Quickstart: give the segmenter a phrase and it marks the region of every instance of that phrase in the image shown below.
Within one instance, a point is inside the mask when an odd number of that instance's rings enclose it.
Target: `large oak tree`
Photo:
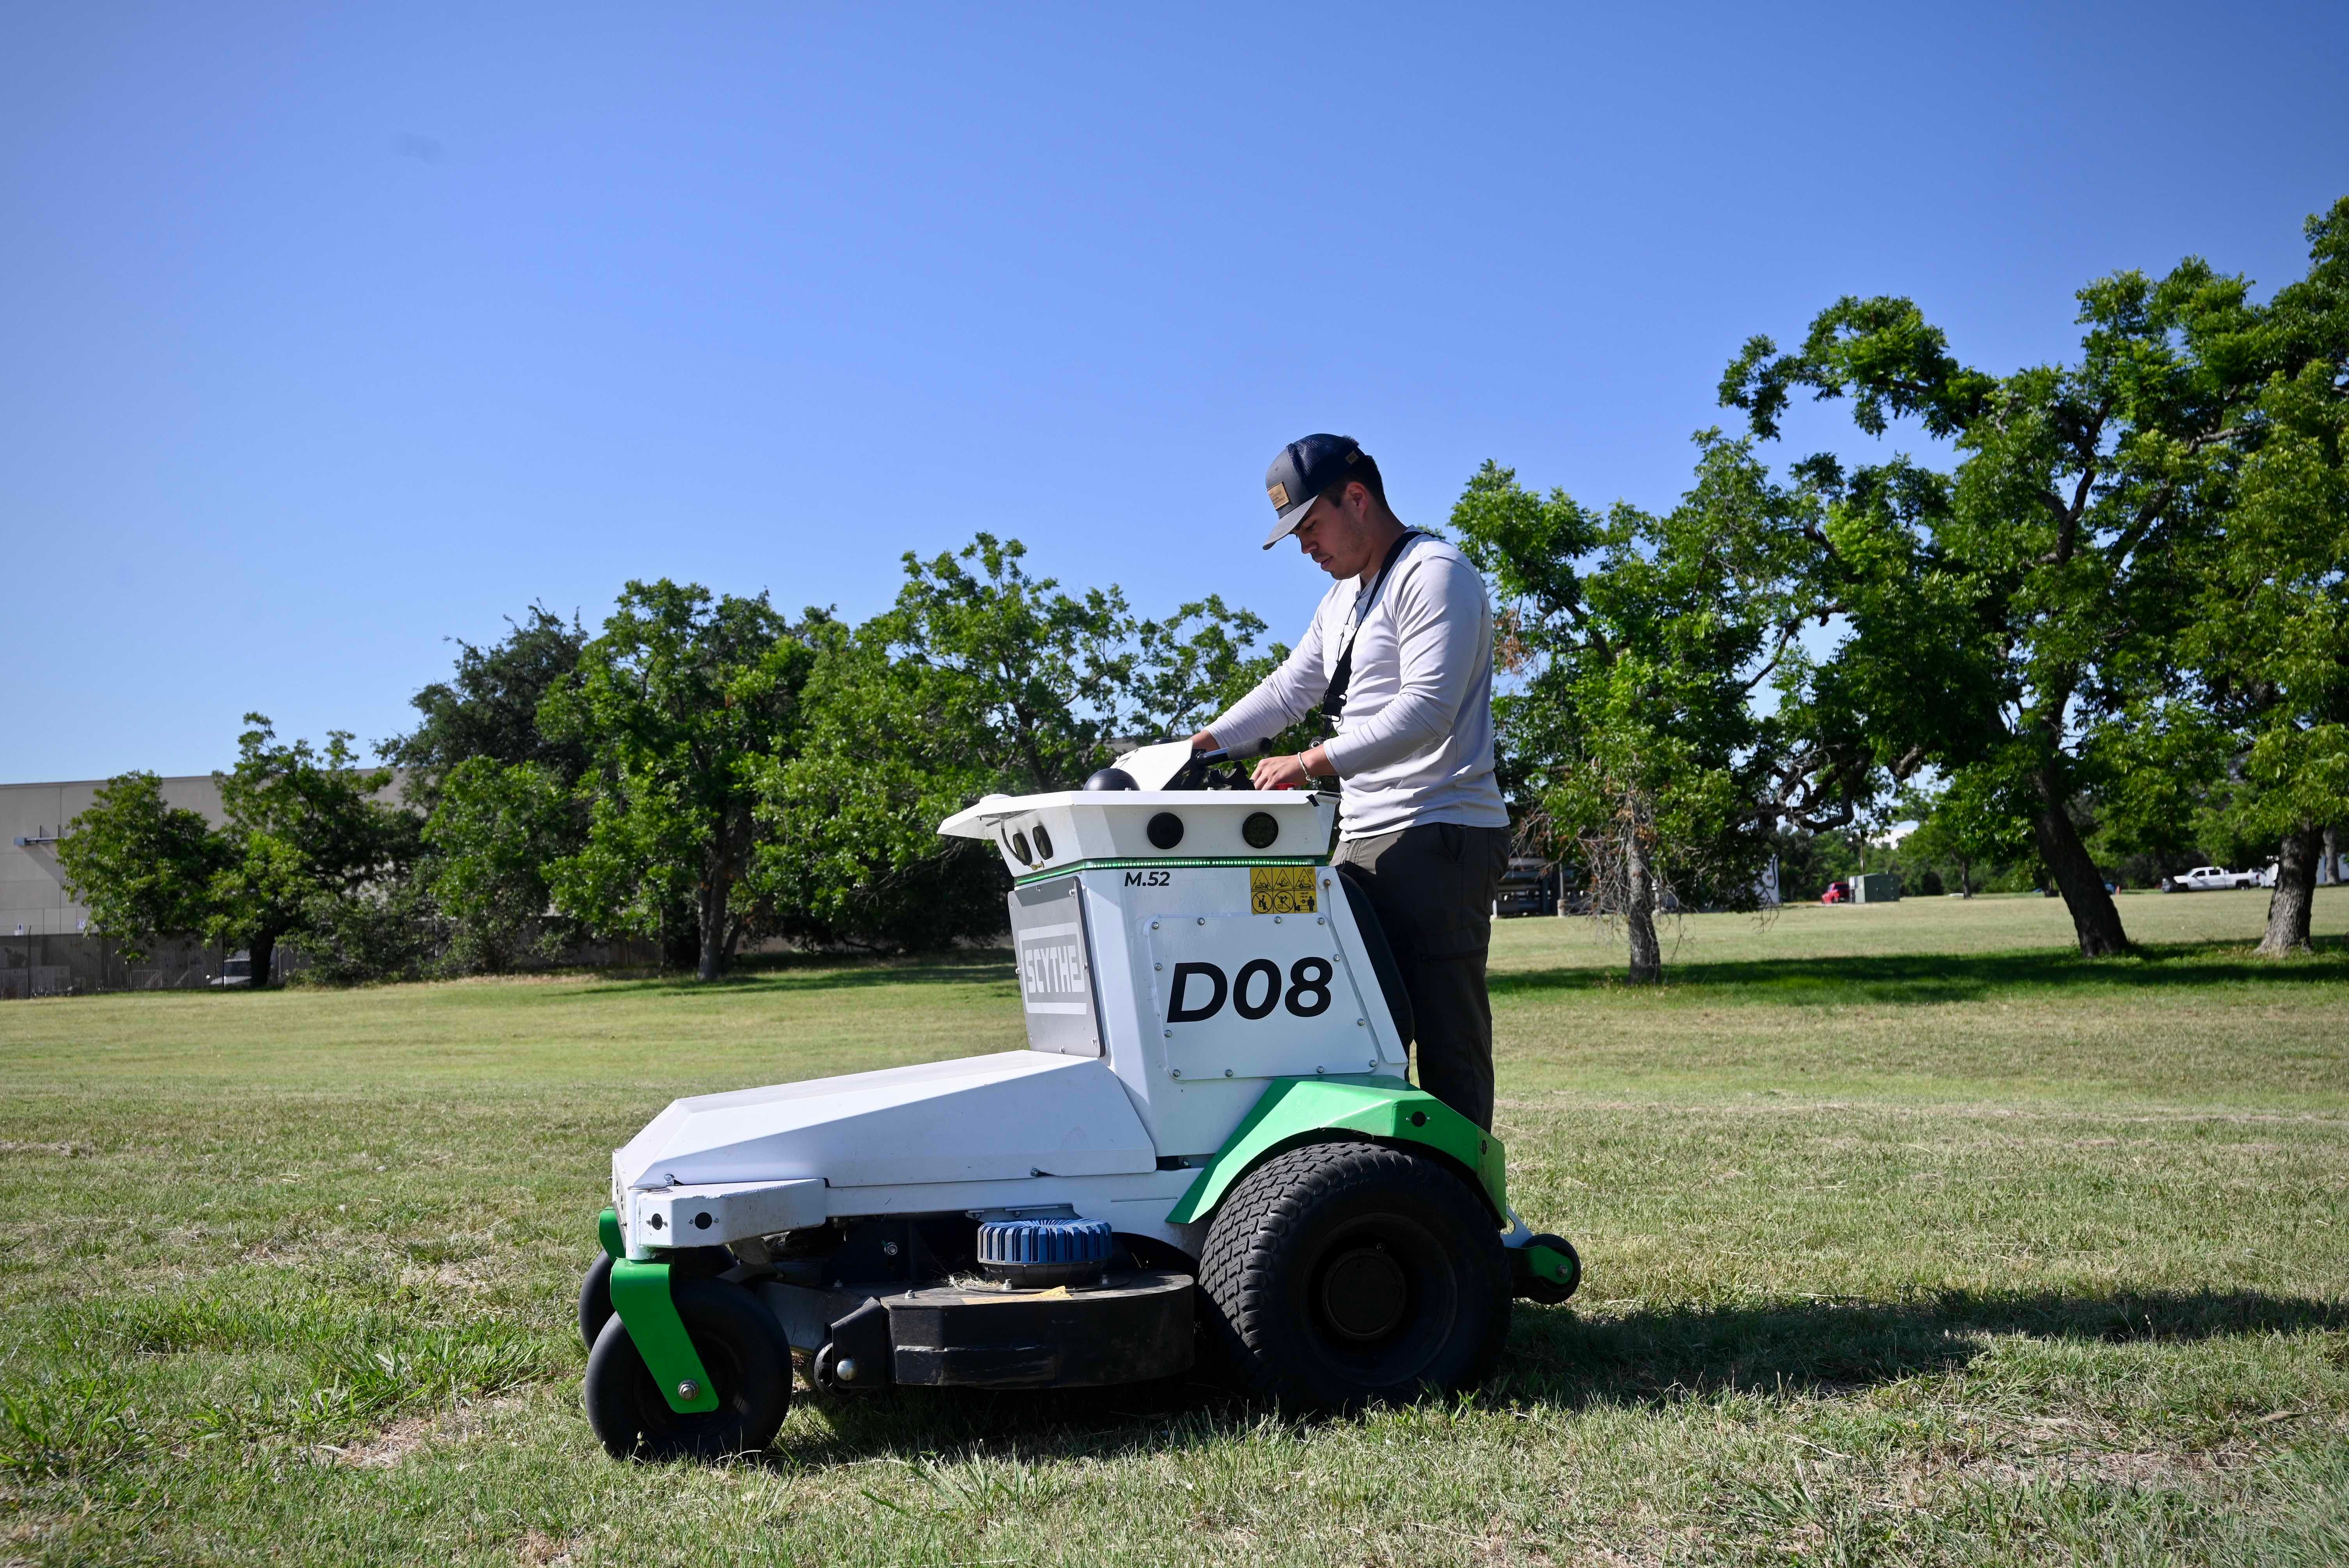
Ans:
[[[1826,532],[1851,635],[1847,655],[1854,702],[1879,758],[1903,779],[1928,766],[1949,777],[1977,773],[1976,796],[2020,799],[2042,861],[2066,901],[2085,954],[2118,954],[2128,945],[2120,917],[2079,831],[2079,799],[2088,778],[2080,742],[2098,718],[2121,711],[2162,679],[2199,584],[2192,573],[2198,547],[2223,529],[2233,479],[2262,388],[2276,362],[2268,313],[2251,302],[2246,283],[2189,259],[2158,280],[2124,271],[2081,290],[2079,357],[1998,376],[1966,365],[1909,299],[1847,297],[1818,315],[1798,350],[1782,355],[1769,337],[1754,337],[1723,376],[1722,400],[1747,411],[1755,436],[1774,438],[1794,393],[1848,400],[1859,428],[1880,436],[1898,417],[1953,445],[1957,462],[1944,474],[1903,458],[1851,470],[1824,453],[1797,465],[1831,500]]]
[[[1666,902],[1752,908],[1779,829],[1847,826],[1872,785],[1868,753],[1833,697],[1835,676],[1806,658],[1797,633],[1821,614],[1819,502],[1806,488],[1775,484],[1745,443],[1703,433],[1693,488],[1671,511],[1656,515],[1622,502],[1603,512],[1583,507],[1560,489],[1544,496],[1519,485],[1513,471],[1489,462],[1472,478],[1451,515],[1464,551],[1495,589],[1498,659],[1508,684],[1495,702],[1508,781],[1523,813],[1540,813],[1554,845],[1571,849],[1592,876],[1594,900],[1626,923],[1630,979],[1652,982],[1662,971],[1654,913]]]
[[[575,680],[559,684],[541,707],[538,727],[551,743],[580,746],[588,761],[578,788],[591,812],[585,844],[548,869],[557,905],[594,929],[656,937],[679,966],[689,962],[703,980],[717,977],[743,939],[772,928],[778,912],[756,884],[744,880],[759,847],[758,793],[765,765],[796,748],[801,730],[800,693],[813,658],[806,638],[771,606],[767,597],[713,596],[706,588],[664,581],[628,583],[600,635],[581,649]]]

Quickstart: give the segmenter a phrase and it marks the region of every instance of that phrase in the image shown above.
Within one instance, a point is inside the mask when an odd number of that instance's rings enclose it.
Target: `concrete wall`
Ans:
[[[64,833],[66,824],[91,805],[103,780],[0,785],[0,937],[69,935],[79,932],[88,912],[67,894],[52,841]],[[199,811],[215,825],[223,820],[218,787],[211,774],[162,779],[162,793],[168,805]]]

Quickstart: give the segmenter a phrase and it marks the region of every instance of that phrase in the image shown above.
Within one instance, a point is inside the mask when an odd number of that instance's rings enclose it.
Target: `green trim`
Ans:
[[[1476,1178],[1498,1221],[1506,1215],[1505,1151],[1502,1142],[1430,1095],[1393,1078],[1342,1079],[1291,1078],[1276,1080],[1166,1217],[1179,1224],[1208,1216],[1237,1180],[1263,1158],[1279,1149],[1348,1134],[1392,1142],[1422,1144],[1445,1156]]]
[[[1529,1272],[1536,1277],[1560,1285],[1566,1285],[1573,1280],[1576,1271],[1565,1255],[1545,1245],[1528,1243],[1523,1250]]]
[[[598,1235],[603,1250],[616,1262],[626,1258],[626,1248],[616,1210],[607,1206],[598,1216]]]
[[[1015,885],[1023,885],[1088,870],[1211,868],[1300,865],[1316,866],[1327,863],[1327,857],[1294,856],[1251,857],[1094,859],[1077,861],[1046,871],[1038,871],[1015,878]]]
[[[670,1265],[665,1262],[636,1262],[622,1259],[614,1263],[609,1287],[613,1305],[669,1408],[679,1413],[709,1412],[719,1408],[719,1400],[707,1371],[676,1309],[670,1292]],[[689,1380],[699,1392],[690,1401],[678,1398],[678,1387]]]

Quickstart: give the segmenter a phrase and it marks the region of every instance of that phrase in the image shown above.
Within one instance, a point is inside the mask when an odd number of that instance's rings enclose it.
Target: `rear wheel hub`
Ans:
[[[1319,1303],[1325,1322],[1341,1337],[1360,1345],[1390,1336],[1403,1322],[1409,1301],[1409,1284],[1404,1271],[1381,1243],[1346,1249],[1330,1261],[1322,1275]]]

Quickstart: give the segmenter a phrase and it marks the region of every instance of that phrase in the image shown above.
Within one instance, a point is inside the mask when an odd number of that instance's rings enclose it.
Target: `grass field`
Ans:
[[[579,1410],[572,1302],[613,1148],[675,1095],[1019,1045],[1010,970],[994,954],[919,965],[793,965],[718,986],[565,978],[243,995],[159,995],[8,1004],[0,1026],[0,1561],[30,1562],[1044,1563],[2349,1562],[2349,889],[2319,896],[2320,955],[2277,965],[2251,960],[2264,894],[2123,899],[2142,957],[2080,962],[2060,903],[2011,897],[1689,920],[1659,989],[1620,985],[1619,955],[1579,922],[1512,921],[1495,943],[1501,1111],[1517,1207],[1583,1246],[1589,1283],[1568,1308],[1519,1307],[1504,1376],[1475,1399],[1301,1426],[1195,1391],[801,1401],[766,1460],[725,1468],[618,1466],[602,1456]]]

